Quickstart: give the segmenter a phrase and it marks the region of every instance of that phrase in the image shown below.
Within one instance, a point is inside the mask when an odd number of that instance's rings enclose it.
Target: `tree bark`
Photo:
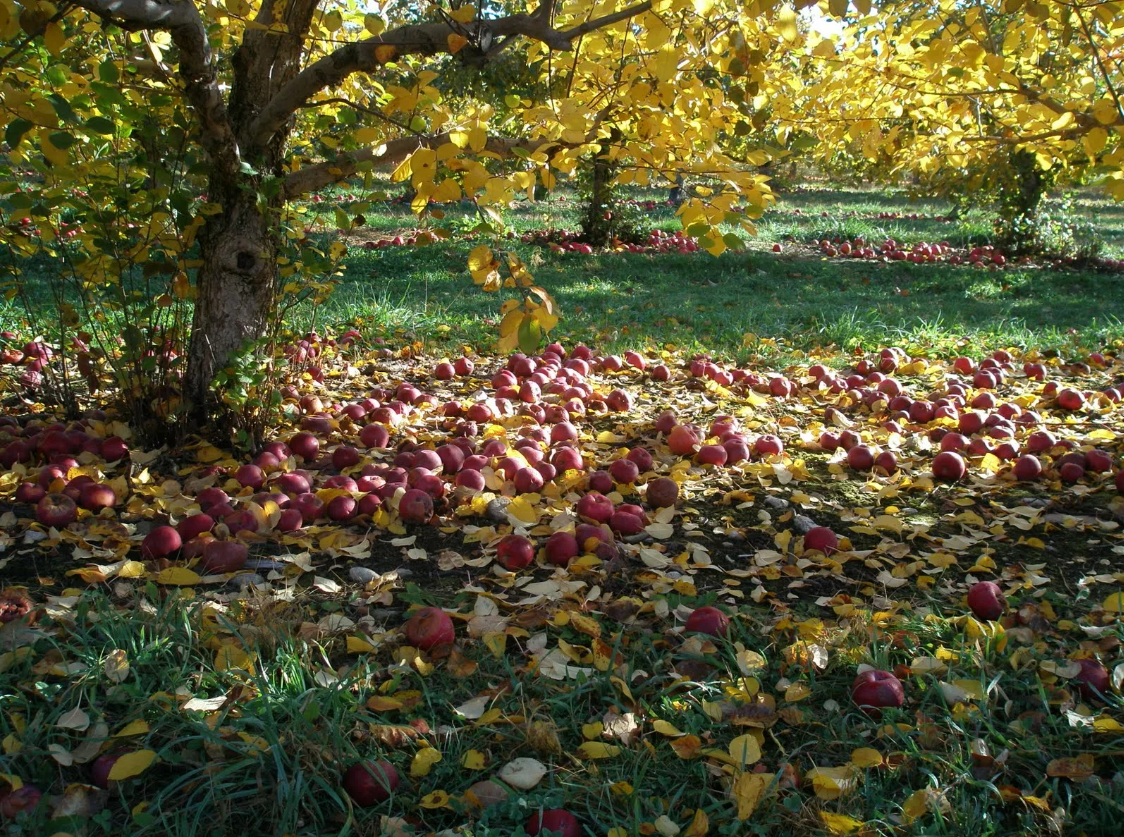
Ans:
[[[201,231],[199,241],[202,264],[197,275],[197,291],[187,368],[186,393],[198,417],[206,416],[214,377],[245,344],[266,334],[275,303],[278,248],[274,220],[257,205],[253,191],[244,191],[235,186],[211,182],[209,196],[224,207],[222,214],[212,217]]]

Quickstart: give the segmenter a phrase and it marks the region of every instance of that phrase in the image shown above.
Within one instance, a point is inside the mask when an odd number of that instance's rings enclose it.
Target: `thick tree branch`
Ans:
[[[447,132],[433,136],[406,137],[389,141],[379,146],[342,154],[331,160],[311,165],[289,174],[282,184],[282,196],[286,199],[292,199],[317,190],[352,176],[366,163],[381,166],[397,165],[421,148],[434,148],[449,142],[450,136]],[[518,148],[531,153],[547,147],[559,147],[564,145],[556,141],[540,140],[527,140],[499,137],[489,137],[483,151],[503,157],[511,156]]]
[[[218,171],[231,177],[241,168],[239,150],[215,71],[206,28],[193,0],[172,0],[166,3],[149,0],[75,0],[76,4],[111,24],[128,31],[167,30],[179,52],[179,74],[184,85],[185,96],[200,122],[202,144]]]
[[[432,55],[449,52],[449,35],[462,34],[445,22],[399,27],[382,35],[345,45],[308,66],[288,83],[284,85],[263,109],[250,127],[249,138],[254,145],[264,145],[275,132],[284,125],[294,112],[319,92],[337,85],[353,73],[374,71],[382,65],[378,56],[393,47],[392,57],[411,55]],[[553,0],[545,0],[533,13],[512,15],[493,20],[482,20],[457,27],[474,36],[483,48],[483,60],[493,57],[486,44],[506,43],[509,39],[521,36],[544,43],[553,50],[566,51],[571,49],[573,40],[590,31],[609,26],[648,11],[652,7],[649,0],[561,32],[551,27],[549,11],[554,5]]]

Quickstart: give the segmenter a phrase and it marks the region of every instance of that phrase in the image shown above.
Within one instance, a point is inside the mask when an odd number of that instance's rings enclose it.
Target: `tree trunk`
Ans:
[[[209,218],[199,237],[202,264],[197,275],[197,291],[186,379],[186,394],[197,416],[205,416],[213,393],[212,382],[216,373],[249,341],[257,340],[266,333],[275,302],[277,267],[277,244],[271,218],[259,208],[254,191],[240,189],[238,185],[211,182],[209,191],[210,199],[222,205],[222,213]]]

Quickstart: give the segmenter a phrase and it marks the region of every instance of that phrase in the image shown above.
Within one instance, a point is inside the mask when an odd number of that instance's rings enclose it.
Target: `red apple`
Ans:
[[[536,550],[533,543],[526,538],[518,535],[510,534],[501,539],[497,547],[496,561],[508,571],[517,571],[525,568],[531,564],[534,559]]]
[[[582,837],[582,828],[580,823],[574,815],[563,809],[548,809],[533,814],[524,825],[524,830],[529,837],[535,837],[545,832],[549,832],[560,837]]]
[[[899,679],[892,672],[876,670],[868,670],[858,675],[852,683],[852,698],[859,708],[871,717],[877,719],[881,717],[883,708],[900,708],[904,703],[904,688]]]
[[[574,557],[580,553],[579,545],[575,535],[560,531],[552,534],[545,543],[545,555],[548,562],[557,566],[566,567]]]
[[[592,491],[581,497],[577,505],[577,512],[580,517],[603,523],[608,522],[614,511],[613,502],[599,492]]]
[[[389,799],[399,784],[399,775],[395,767],[387,760],[359,762],[350,766],[343,776],[343,787],[354,802],[361,807],[369,807]]]
[[[294,455],[298,456],[307,462],[313,461],[318,457],[320,444],[316,436],[307,432],[300,432],[295,435],[289,440],[288,444]]]
[[[451,645],[455,639],[455,628],[451,617],[441,609],[436,607],[425,607],[414,612],[405,624],[404,631],[408,642],[413,646],[425,651],[429,651],[438,646]]]
[[[939,479],[947,481],[958,481],[964,478],[967,468],[965,461],[958,453],[951,451],[943,451],[934,458],[932,468],[934,476]]]
[[[59,528],[67,526],[74,522],[77,518],[77,504],[69,497],[63,494],[46,494],[38,502],[36,506],[36,520],[45,526]]]
[[[679,493],[679,485],[675,480],[665,477],[661,477],[647,483],[646,498],[649,505],[658,508],[674,506],[677,501]]]
[[[33,811],[42,798],[42,793],[35,785],[24,785],[19,790],[6,791],[0,795],[0,817],[7,819],[14,819],[22,813]]]
[[[974,615],[979,619],[985,621],[994,621],[1000,618],[1006,610],[1007,606],[1005,594],[998,585],[990,581],[981,581],[972,585],[967,596],[967,602]]]
[[[187,542],[198,535],[212,530],[216,523],[210,515],[204,513],[200,513],[185,518],[178,523],[176,528],[183,542]]]
[[[1042,470],[1042,466],[1040,460],[1032,454],[1026,454],[1018,458],[1013,468],[1013,474],[1017,480],[1024,481],[1032,481],[1037,479],[1041,476]]]
[[[838,550],[838,537],[829,527],[817,526],[809,530],[804,537],[804,545],[805,549],[810,549],[822,552],[826,555],[830,555]]]
[[[685,631],[691,633],[704,633],[716,636],[724,636],[728,630],[729,618],[720,610],[711,606],[704,606],[693,610],[686,622]]]
[[[634,483],[638,477],[640,472],[639,466],[629,458],[615,460],[610,466],[609,472],[613,480],[619,483],[626,485]]]
[[[868,471],[872,469],[875,461],[875,449],[868,445],[864,445],[860,444],[850,448],[847,453],[847,457],[848,465],[853,469],[859,471]]]
[[[1108,669],[1096,659],[1082,659],[1077,661],[1081,667],[1081,671],[1072,679],[1081,695],[1088,700],[1103,699],[1109,692],[1110,679]]]
[[[182,545],[182,540],[177,530],[170,526],[158,526],[151,530],[144,538],[141,545],[141,553],[146,558],[153,559],[166,558],[180,549]]]
[[[399,505],[399,514],[402,520],[409,523],[423,523],[428,521],[433,515],[434,510],[433,499],[424,491],[417,489],[408,489],[401,498]]]

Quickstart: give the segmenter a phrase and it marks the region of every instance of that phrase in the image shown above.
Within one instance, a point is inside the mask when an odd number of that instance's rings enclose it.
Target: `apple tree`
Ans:
[[[389,165],[394,181],[410,183],[419,216],[437,203],[468,198],[494,223],[516,195],[551,186],[592,152],[614,158],[621,182],[650,183],[688,173],[706,174],[716,186],[681,209],[681,220],[716,253],[734,242],[716,229],[728,217],[746,226],[771,198],[764,177],[724,153],[716,137],[746,115],[746,98],[730,98],[720,76],[751,81],[774,42],[774,25],[790,26],[795,12],[770,0],[747,4],[724,0],[580,0],[470,4],[455,0],[422,7],[301,0],[81,0],[64,3],[0,0],[0,33],[8,49],[0,59],[0,103],[10,166],[0,182],[15,253],[27,252],[18,225],[33,223],[60,259],[67,211],[94,211],[105,224],[68,242],[86,285],[117,282],[123,297],[141,298],[153,276],[168,279],[158,303],[191,316],[182,391],[187,404],[207,405],[217,371],[266,331],[306,266],[330,273],[344,246],[337,243],[323,253],[305,244],[292,204],[323,188]],[[558,313],[516,259],[502,259],[485,246],[470,257],[472,276],[486,288],[519,287],[523,299],[505,304],[506,339],[548,331]],[[502,61],[518,61],[533,94],[511,94],[498,109],[476,95],[446,95],[450,80]],[[82,193],[109,178],[117,185],[94,199]],[[72,329],[89,312],[74,311]]]

